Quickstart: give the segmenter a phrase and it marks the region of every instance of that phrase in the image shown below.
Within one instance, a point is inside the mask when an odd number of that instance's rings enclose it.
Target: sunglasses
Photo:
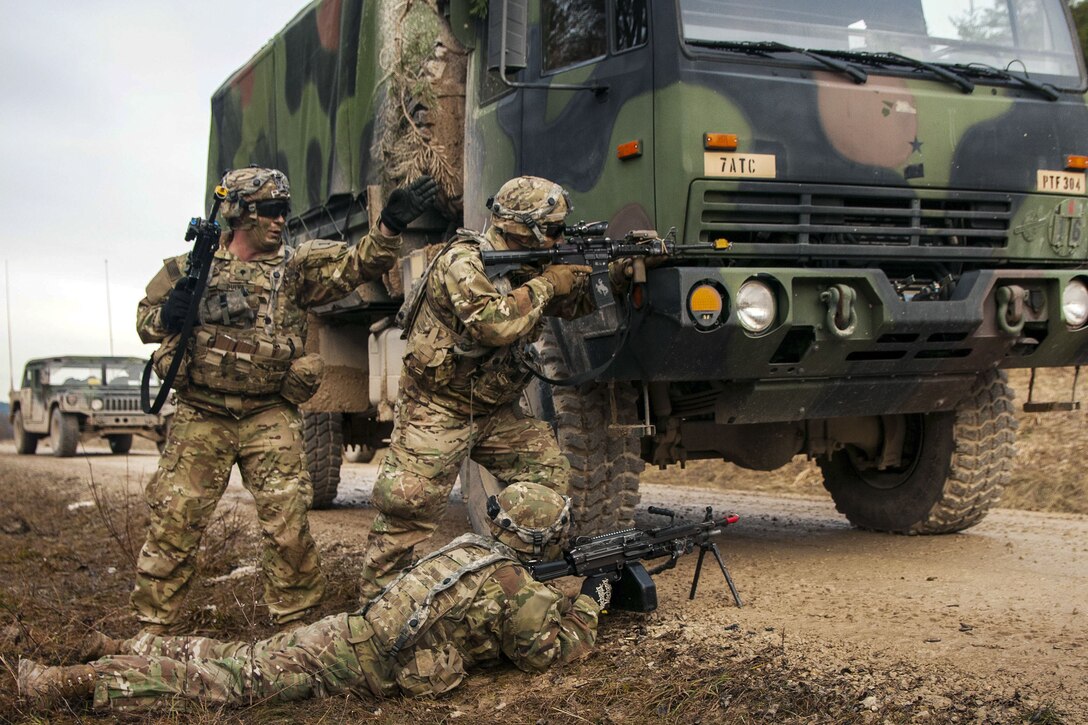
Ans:
[[[255,211],[257,215],[266,218],[274,219],[281,216],[285,218],[290,215],[290,205],[288,201],[284,200],[267,200],[255,202]]]

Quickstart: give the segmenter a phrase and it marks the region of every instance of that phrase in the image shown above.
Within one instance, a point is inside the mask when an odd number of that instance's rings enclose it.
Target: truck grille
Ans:
[[[697,182],[693,197],[696,219],[689,219],[699,231],[699,241],[707,242],[724,237],[734,244],[843,245],[850,247],[933,247],[988,250],[1006,247],[1014,199],[1008,194],[948,191],[944,192],[883,187],[832,186],[771,183],[728,188],[719,182]]]
[[[107,412],[142,412],[139,399],[138,397],[133,396],[131,397],[108,397],[104,399],[104,406],[103,410]],[[152,390],[151,395],[153,400],[156,393]]]

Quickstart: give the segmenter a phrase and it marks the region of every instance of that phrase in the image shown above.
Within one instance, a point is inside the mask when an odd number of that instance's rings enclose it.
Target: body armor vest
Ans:
[[[430,278],[436,266],[432,263],[421,282],[420,299],[413,299],[414,313],[404,315],[411,325],[407,331],[408,340],[405,361],[405,371],[426,391],[440,395],[451,391],[457,397],[497,408],[518,398],[532,375],[524,363],[530,354],[529,346],[539,338],[543,325],[543,319],[516,342],[502,347],[483,346],[467,334],[463,324],[453,312],[434,300],[435,289],[445,290],[445,284],[434,284]],[[457,236],[434,262],[459,243],[471,245],[478,251],[491,249],[488,238],[460,228]],[[532,275],[523,280],[511,279],[512,275],[490,279],[491,283],[500,294],[508,294],[514,286],[530,279]]]
[[[295,302],[293,278],[294,272],[288,263],[292,250],[285,248],[284,258],[256,261],[217,258],[213,260],[206,291],[200,303],[199,325],[194,334],[188,371],[191,384],[227,394],[268,395],[278,393],[292,362],[303,355],[307,321],[306,314]]]
[[[434,623],[449,615],[456,617],[455,609],[467,609],[474,601],[478,591],[497,564],[518,560],[514,551],[500,542],[473,534],[465,534],[420,560],[415,566],[403,572],[370,601],[362,613],[373,629],[375,641],[382,651],[393,657],[414,644]]]

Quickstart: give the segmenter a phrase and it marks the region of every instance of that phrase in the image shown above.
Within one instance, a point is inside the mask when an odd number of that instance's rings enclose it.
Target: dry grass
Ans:
[[[787,638],[764,640],[754,632],[726,632],[713,636],[684,636],[685,622],[614,614],[601,632],[600,649],[589,660],[533,677],[504,666],[476,673],[459,689],[445,697],[378,701],[340,698],[300,703],[267,703],[239,710],[197,708],[148,716],[108,716],[108,721],[176,723],[308,722],[527,723],[868,723],[947,722],[948,711],[919,716],[922,689],[904,695],[902,681],[889,682],[880,671],[815,672],[791,657]],[[92,627],[119,637],[133,630],[127,607],[132,572],[125,564],[129,555],[106,525],[142,526],[138,498],[116,496],[103,503],[103,513],[91,507],[68,509],[70,502],[86,498],[85,484],[78,479],[50,480],[43,474],[31,474],[0,487],[0,605],[0,722],[46,722],[15,697],[14,672],[19,656],[56,663],[75,663],[81,638]],[[199,580],[189,598],[184,625],[188,631],[235,639],[255,639],[271,634],[257,576],[210,584],[207,580],[254,560],[259,542],[242,518],[228,509],[205,536]],[[320,614],[354,609],[357,559],[348,549],[333,545],[322,552],[330,586]],[[1063,714],[1052,707],[1029,706],[1016,700],[984,702],[993,722],[1062,722]],[[49,714],[48,722],[82,722],[97,717],[83,705]],[[950,699],[960,713],[969,713],[984,705],[950,688],[934,693]],[[881,701],[879,716],[861,704],[869,694]]]

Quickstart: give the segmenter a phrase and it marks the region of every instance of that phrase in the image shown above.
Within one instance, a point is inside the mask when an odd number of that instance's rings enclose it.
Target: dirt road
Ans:
[[[850,528],[828,499],[645,484],[641,505],[669,506],[688,517],[700,517],[704,506],[737,512],[742,519],[721,538],[721,548],[746,605],[735,609],[718,569],[705,566],[697,600],[686,599],[696,557],[686,557],[678,568],[658,577],[660,611],[643,619],[620,614],[603,642],[617,656],[632,649],[634,639],[656,644],[647,652],[678,658],[689,650],[705,666],[708,656],[736,660],[772,651],[789,664],[791,676],[829,682],[874,715],[891,704],[909,705],[922,721],[943,721],[949,712],[961,721],[1007,722],[1038,705],[1063,715],[1053,722],[1088,722],[1088,517],[998,509],[967,533],[935,537],[906,537],[866,533]],[[103,451],[71,459],[15,456],[9,445],[0,447],[0,480],[43,472],[72,488],[75,501],[91,475],[102,485],[139,490],[157,460],[151,452],[116,458]],[[365,504],[376,469],[374,464],[346,464],[338,508],[311,514],[313,533],[324,551],[361,549],[373,511]],[[463,531],[466,518],[455,494],[436,546]],[[235,479],[226,498],[249,508],[248,496]],[[639,524],[661,523],[661,518],[642,514]],[[517,681],[498,679],[501,687],[518,688]],[[636,627],[640,635],[628,635],[623,628]],[[464,707],[456,697],[448,707]]]

